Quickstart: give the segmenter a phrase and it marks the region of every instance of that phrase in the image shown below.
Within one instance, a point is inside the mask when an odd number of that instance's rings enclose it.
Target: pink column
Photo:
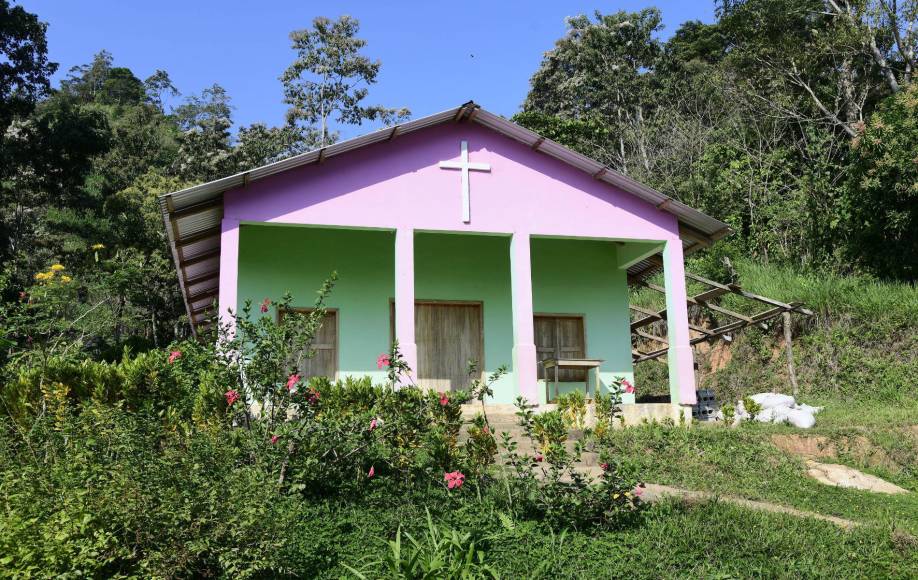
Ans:
[[[691,346],[688,324],[687,301],[682,243],[679,238],[666,241],[663,253],[667,316],[668,342],[669,340],[668,360],[671,400],[673,404],[691,405],[696,403],[693,350]]]
[[[528,233],[514,233],[510,243],[511,259],[511,276],[512,310],[514,344],[512,354],[514,380],[518,393],[534,404],[539,404],[536,349],[534,342],[534,328],[530,244],[530,237]]]
[[[400,228],[396,230],[395,243],[395,334],[404,357],[416,377],[417,365],[417,349],[415,339],[414,244],[414,231],[410,228]]]
[[[230,311],[236,314],[237,308],[239,237],[239,220],[224,218],[221,225],[220,269],[219,278],[218,311],[219,315],[218,319],[221,327],[229,327],[231,334],[235,328],[235,320]]]

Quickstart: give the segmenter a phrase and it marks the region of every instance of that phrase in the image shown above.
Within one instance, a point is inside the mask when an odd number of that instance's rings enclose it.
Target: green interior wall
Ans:
[[[385,373],[376,369],[376,358],[381,353],[389,351],[390,321],[389,301],[394,294],[394,232],[242,224],[240,232],[238,287],[238,308],[248,299],[257,305],[266,297],[276,301],[288,291],[294,296],[294,306],[312,307],[318,289],[333,270],[338,272],[338,282],[326,302],[329,307],[339,309],[339,377],[371,375],[375,380],[384,381]],[[270,316],[276,315],[272,308]]]
[[[624,377],[633,382],[628,293],[626,271],[619,268],[615,242],[574,239],[532,238],[531,251],[533,287],[533,311],[540,314],[575,314],[584,316],[586,347],[586,357],[605,360],[600,367],[600,388],[604,391],[615,377]],[[561,393],[584,388],[583,383],[568,382],[558,385]],[[544,403],[545,393],[544,384],[540,384],[540,397]],[[633,402],[633,396],[626,396],[627,402]]]
[[[484,371],[489,374],[502,365],[512,366],[512,349],[513,343],[510,278],[510,237],[431,233],[416,233],[415,238],[415,295],[418,300],[482,301],[484,341],[484,359],[481,363]],[[494,401],[500,403],[512,403],[517,395],[513,382],[512,370],[494,385]]]

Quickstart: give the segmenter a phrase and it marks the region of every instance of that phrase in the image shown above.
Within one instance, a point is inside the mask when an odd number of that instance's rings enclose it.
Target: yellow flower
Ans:
[[[105,248],[104,244],[98,243],[91,245],[91,249],[96,250],[104,249]]]
[[[69,276],[63,275],[61,279],[62,283],[68,283],[72,281],[72,278]]]
[[[36,281],[45,281],[50,279],[54,277],[54,273],[52,272],[42,272],[35,274],[35,276],[34,277]]]
[[[55,272],[64,270],[65,268],[63,265],[59,264],[55,264],[50,267],[51,271]]]

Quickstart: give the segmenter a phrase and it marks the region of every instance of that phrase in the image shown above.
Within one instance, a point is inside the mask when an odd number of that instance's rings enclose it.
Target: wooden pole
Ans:
[[[795,371],[792,347],[791,312],[786,310],[783,314],[783,321],[785,345],[786,349],[788,373],[791,382],[794,399],[798,397],[798,384]]]

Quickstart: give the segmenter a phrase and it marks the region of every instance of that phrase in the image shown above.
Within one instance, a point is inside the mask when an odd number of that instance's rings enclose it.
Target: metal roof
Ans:
[[[223,178],[160,196],[159,200],[187,311],[194,331],[209,323],[219,284],[220,227],[223,214],[222,196],[224,192],[294,168],[314,163],[402,135],[450,122],[471,122],[479,124],[515,140],[538,152],[548,155],[585,172],[600,180],[636,196],[678,217],[685,254],[706,247],[731,232],[728,225],[686,205],[562,145],[490,112],[470,101],[455,108],[373,132]],[[643,260],[628,268],[629,281],[645,277],[659,269],[658,263],[652,260]]]

